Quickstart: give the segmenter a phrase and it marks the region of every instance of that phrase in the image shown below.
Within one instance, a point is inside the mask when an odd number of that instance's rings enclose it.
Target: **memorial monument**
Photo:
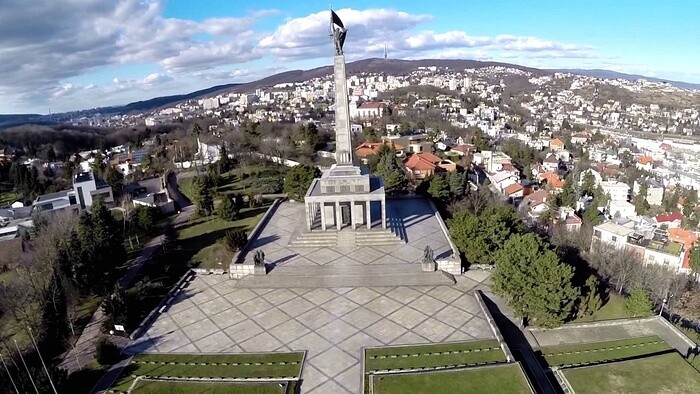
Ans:
[[[309,232],[320,227],[321,230],[334,229],[339,230],[348,226],[355,230],[363,226],[371,230],[373,221],[372,215],[373,205],[380,208],[381,227],[386,230],[386,198],[382,178],[371,176],[353,163],[352,144],[349,113],[348,94],[343,47],[346,38],[347,30],[336,13],[331,10],[330,33],[335,50],[334,63],[335,105],[335,133],[336,149],[335,154],[336,164],[325,170],[320,178],[314,179],[305,196],[306,218],[306,227]],[[315,224],[320,215],[320,225]]]

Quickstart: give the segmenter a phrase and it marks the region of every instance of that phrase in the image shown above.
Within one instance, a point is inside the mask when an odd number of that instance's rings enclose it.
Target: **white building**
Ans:
[[[613,217],[632,218],[630,217],[636,216],[636,209],[634,205],[626,201],[615,201],[611,200],[608,204],[608,213]]]
[[[633,223],[629,226],[624,226],[611,221],[610,221],[594,226],[593,240],[613,246],[616,250],[623,250],[627,242],[627,237],[634,233]]]
[[[630,193],[630,187],[625,183],[612,180],[614,181],[601,181],[600,185],[606,195],[608,195],[611,201],[628,201]]]
[[[633,185],[633,191],[634,195],[639,194],[640,188],[642,183],[646,183],[647,185],[646,201],[653,206],[659,206],[662,204],[665,190],[663,184],[652,179],[646,179],[648,180],[635,181]]]

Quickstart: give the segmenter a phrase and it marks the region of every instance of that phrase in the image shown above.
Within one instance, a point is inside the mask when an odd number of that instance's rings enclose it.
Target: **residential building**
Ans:
[[[676,228],[680,227],[684,217],[681,213],[669,213],[665,212],[667,213],[662,213],[658,215],[654,218],[656,223],[660,226],[665,226],[669,229]]]
[[[524,188],[521,184],[517,183],[513,183],[503,189],[505,196],[512,199],[523,197],[524,193]]]
[[[96,178],[92,172],[83,172],[75,175],[73,181],[73,190],[77,199],[80,209],[89,209],[96,198],[102,198],[104,203],[109,204],[114,203],[113,193],[111,187],[104,181]]]
[[[410,174],[411,178],[418,181],[422,180],[438,172],[451,172],[456,170],[456,164],[448,159],[443,159],[431,153],[425,152],[420,153],[414,153],[405,161],[405,165]]]
[[[614,221],[607,221],[607,222],[594,226],[592,248],[595,242],[600,242],[611,246],[618,250],[624,250],[626,246],[628,236],[635,232],[634,225],[631,221],[625,225],[618,224]]]
[[[169,214],[174,212],[175,208],[174,201],[170,199],[167,189],[156,193],[150,193],[144,196],[136,198],[132,200],[134,207],[144,207],[157,208],[164,214]]]
[[[662,183],[661,183],[651,178],[640,180],[636,180],[633,185],[633,191],[634,195],[638,195],[641,187],[643,183],[647,185],[646,200],[649,205],[656,206],[662,205],[665,189]]]
[[[358,118],[363,119],[377,118],[382,117],[386,109],[386,104],[381,102],[365,102],[359,106],[353,111],[355,112],[354,116]]]
[[[613,200],[608,201],[607,211],[611,217],[615,217],[630,218],[636,216],[636,210],[635,205],[625,201]]]
[[[552,192],[557,193],[563,189],[565,181],[561,179],[557,173],[553,172],[546,172],[539,175],[539,179],[541,183],[551,190]]]
[[[571,232],[575,232],[579,231],[582,225],[582,221],[580,217],[578,217],[573,209],[569,207],[560,207],[558,213],[557,217],[560,222],[564,225],[567,230]]]
[[[556,151],[560,151],[565,149],[565,145],[563,141],[558,138],[554,138],[550,140],[549,144],[551,149],[556,152]]]
[[[693,247],[698,239],[698,234],[686,229],[678,228],[672,228],[668,230],[669,238],[671,241],[682,244],[684,248],[683,263],[682,261],[681,271],[686,271],[690,270],[690,259]]]
[[[630,187],[626,184],[622,182],[616,181],[601,181],[600,185],[604,193],[609,196],[610,201],[628,201],[630,193]]]
[[[651,171],[654,167],[654,161],[652,157],[648,156],[642,156],[637,159],[635,167],[640,170]]]
[[[555,154],[549,154],[543,161],[542,166],[546,171],[551,172],[556,172],[558,169],[559,164],[559,160],[556,156]]]
[[[531,224],[538,220],[540,215],[548,208],[548,199],[552,198],[546,190],[540,189],[524,197],[518,207],[520,211],[524,213],[527,222]]]

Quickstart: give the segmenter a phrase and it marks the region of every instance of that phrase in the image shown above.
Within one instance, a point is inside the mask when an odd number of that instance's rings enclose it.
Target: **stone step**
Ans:
[[[384,273],[378,274],[374,273],[370,274],[336,275],[320,275],[307,274],[302,271],[295,275],[275,275],[271,273],[264,276],[249,275],[237,281],[236,287],[251,288],[287,288],[291,287],[308,288],[367,287],[408,286],[454,286],[455,281],[439,271],[431,272],[393,273],[388,269]]]
[[[364,265],[359,263],[351,265],[344,265],[302,266],[287,266],[283,265],[275,268],[269,272],[268,276],[297,276],[301,274],[313,276],[342,276],[365,275],[398,274],[402,274],[421,273],[421,263],[389,264],[382,264]]]

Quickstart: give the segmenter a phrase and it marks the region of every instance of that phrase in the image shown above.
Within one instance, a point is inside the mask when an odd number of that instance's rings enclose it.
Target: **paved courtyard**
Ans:
[[[223,353],[306,350],[308,354],[303,370],[302,393],[360,393],[362,384],[361,361],[361,347],[444,342],[495,338],[472,292],[488,288],[489,274],[485,272],[470,272],[457,278],[457,285],[367,286],[347,287],[295,286],[294,276],[285,277],[285,272],[314,272],[320,266],[336,266],[345,272],[375,270],[379,264],[386,264],[387,270],[418,264],[424,245],[431,245],[438,255],[449,252],[449,247],[431,210],[420,203],[393,207],[391,223],[399,225],[407,244],[387,247],[289,248],[288,242],[297,225],[303,225],[298,207],[290,203],[282,204],[254,244],[266,251],[268,261],[278,266],[264,279],[268,280],[276,276],[284,286],[272,288],[242,287],[243,280],[237,281],[224,276],[197,276],[177,297],[175,301],[132,346],[131,352]]]
[[[494,338],[471,290],[482,287],[488,276],[481,274],[458,278],[457,286],[357,288],[320,288],[256,289],[236,288],[236,282],[222,276],[199,276],[179,295],[177,300],[132,347],[132,352],[177,352],[182,353],[211,352],[215,353],[308,350],[307,362],[304,367],[302,391],[312,393],[356,393],[360,391],[362,374],[360,369],[361,347],[468,340]]]

